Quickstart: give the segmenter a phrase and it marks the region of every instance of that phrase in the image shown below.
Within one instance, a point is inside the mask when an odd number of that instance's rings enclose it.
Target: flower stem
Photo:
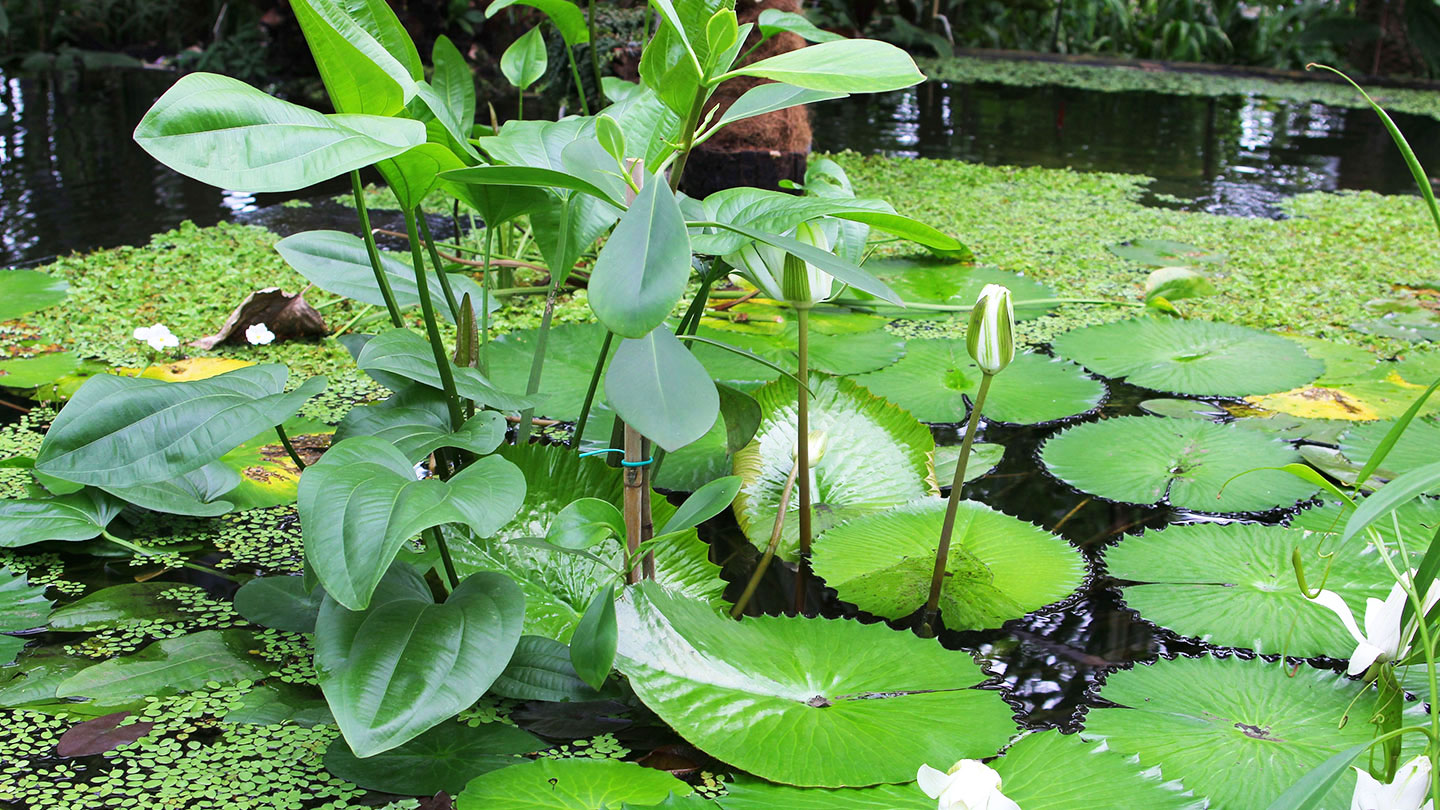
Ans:
[[[993,378],[992,374],[984,374],[981,381],[963,440],[949,497],[936,556],[936,560],[929,593],[921,625],[921,636],[933,637],[939,598],[944,579],[952,536],[957,514],[969,456],[977,433],[981,412]]]
[[[427,220],[422,209],[417,206],[417,218],[420,232],[429,255],[431,263],[436,273],[444,295],[451,313],[453,322],[460,323],[460,312],[459,303],[454,293],[430,231]]]
[[[800,379],[806,382],[805,386],[797,388],[797,443],[796,466],[799,470],[799,557],[796,575],[794,603],[796,615],[803,614],[812,538],[812,527],[810,474],[808,437],[809,431],[808,319],[809,307],[797,307],[798,343],[798,369]]]
[[[552,281],[548,291],[540,324],[537,333],[535,346],[526,393],[528,397],[538,392],[540,384],[550,328],[553,317],[558,285]],[[532,406],[521,413],[521,420],[518,426],[516,444],[523,445],[528,443],[534,420],[534,410]]]
[[[478,369],[482,375],[489,375],[487,351],[488,347],[489,310],[492,280],[490,266],[492,256],[494,229],[490,224],[486,223],[482,273],[481,271],[482,291],[480,342],[480,349]]]
[[[672,192],[678,191],[684,169],[695,142],[695,131],[701,116],[707,96],[706,87],[702,84],[697,90],[691,109],[682,129],[683,142],[671,169],[670,186]]]
[[[398,327],[402,326],[401,314],[388,278],[383,267],[372,229],[364,196],[363,187],[358,170],[350,172],[352,189],[361,225],[362,235],[373,271],[393,326]]]
[[[463,423],[463,414],[456,388],[450,360],[440,335],[434,306],[429,292],[427,276],[418,233],[415,209],[406,209],[404,213],[411,250],[413,267],[427,335],[441,380],[451,423],[451,430],[458,430]]]
[[[438,551],[448,580],[452,590],[460,585],[460,581],[453,560],[440,527],[431,527],[424,532],[428,540],[434,543]]]
[[[732,609],[731,617],[739,620],[775,555],[782,534],[785,519],[792,493],[800,467],[797,460],[791,470],[783,487],[776,517],[767,547],[744,590]]]
[[[571,45],[567,40],[565,47],[580,103],[583,116],[590,116],[590,111],[588,102],[576,59]]]

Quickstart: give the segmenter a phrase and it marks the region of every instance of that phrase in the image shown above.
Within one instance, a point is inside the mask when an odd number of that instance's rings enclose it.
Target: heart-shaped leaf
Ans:
[[[596,808],[646,807],[663,801],[672,794],[682,796],[690,794],[694,789],[672,775],[633,763],[609,760],[557,759],[544,758],[483,775],[471,782],[457,800],[457,810],[592,810]]]
[[[474,778],[491,771],[525,762],[519,755],[544,749],[548,745],[532,735],[513,726],[491,723],[473,727],[459,722],[441,724],[399,747],[364,759],[357,758],[343,739],[335,740],[325,754],[324,765],[330,773],[372,790],[401,795],[432,795],[439,791],[457,794]]]
[[[388,401],[380,405],[354,407],[348,412],[335,432],[335,443],[356,436],[373,436],[391,443],[413,462],[418,462],[440,447],[455,447],[481,455],[491,453],[504,440],[507,424],[503,415],[495,411],[483,411],[466,421],[458,431],[451,432],[449,417],[441,394],[434,392],[435,396],[393,396],[394,406]],[[397,404],[408,400],[414,405]]]
[[[301,633],[313,633],[319,610],[325,595],[322,589],[307,590],[302,576],[268,576],[250,580],[237,591],[234,598],[234,610],[247,620],[260,626]]]
[[[503,575],[486,572],[469,575],[442,604],[436,604],[423,577],[408,565],[394,564],[365,611],[352,611],[328,597],[317,619],[315,664],[319,681],[346,741],[356,756],[367,757],[398,747],[476,702],[504,670],[521,635],[525,598],[517,585]]]
[[[416,480],[411,462],[393,446],[379,438],[361,436],[336,444],[301,477],[298,500],[306,555],[325,590],[338,603],[353,610],[365,610],[375,588],[404,542],[424,529],[447,523],[462,523],[482,538],[490,535],[511,519],[522,504],[526,488],[523,474],[513,464],[497,456],[483,457],[446,482],[436,479]]]
[[[200,689],[210,682],[230,683],[242,680],[253,680],[266,676],[259,662],[246,651],[255,644],[249,633],[237,630],[207,630],[175,638],[160,640],[134,654],[106,661],[78,672],[60,684],[56,691],[56,697],[89,697],[102,704],[152,695],[162,695]]]

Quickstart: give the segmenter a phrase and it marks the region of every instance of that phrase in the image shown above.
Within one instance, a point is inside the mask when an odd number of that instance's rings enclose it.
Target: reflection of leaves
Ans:
[[[275,286],[250,293],[231,314],[215,334],[192,341],[189,345],[208,350],[220,344],[247,345],[246,328],[261,323],[274,334],[276,342],[305,338],[321,338],[329,332],[320,314],[304,300],[303,293],[289,294]]]

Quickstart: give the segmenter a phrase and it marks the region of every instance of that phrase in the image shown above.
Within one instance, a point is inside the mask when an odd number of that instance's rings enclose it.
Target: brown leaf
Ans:
[[[155,725],[150,722],[138,722],[124,726],[118,725],[130,716],[130,712],[118,712],[80,723],[70,728],[59,738],[56,751],[58,756],[64,758],[98,755],[144,737]]]
[[[251,293],[232,313],[216,334],[192,341],[189,345],[207,350],[219,344],[248,345],[245,335],[246,329],[255,324],[264,324],[275,336],[276,342],[301,338],[323,337],[329,333],[321,315],[305,301],[303,293],[289,294],[275,286]]]
[[[638,763],[645,767],[668,772],[676,776],[685,776],[695,773],[700,769],[700,765],[692,757],[696,754],[695,749],[682,745],[664,745],[657,748],[639,759]]]
[[[427,799],[421,799],[416,810],[455,810],[454,800],[447,793],[440,791],[431,798]]]

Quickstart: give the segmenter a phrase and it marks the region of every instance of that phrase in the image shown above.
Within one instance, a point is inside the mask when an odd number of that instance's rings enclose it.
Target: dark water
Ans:
[[[1140,174],[1154,177],[1149,202],[1237,216],[1278,216],[1277,202],[1299,193],[1348,189],[1415,194],[1414,180],[1373,110],[1233,96],[1206,98],[1137,92],[1110,93],[1061,87],[1015,87],[993,84],[964,85],[933,81],[909,90],[816,105],[813,114],[816,149],[933,158],[949,158],[984,163]],[[1440,120],[1396,113],[1392,115],[1424,165],[1440,168]]]

